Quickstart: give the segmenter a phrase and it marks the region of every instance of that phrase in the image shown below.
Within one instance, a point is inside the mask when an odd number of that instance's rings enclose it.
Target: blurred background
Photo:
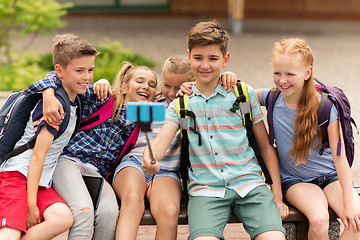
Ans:
[[[360,70],[360,1],[356,0],[186,0],[23,0],[1,0],[0,9],[0,107],[10,91],[26,88],[29,84],[44,77],[46,73],[52,70],[51,54],[52,38],[57,34],[69,32],[79,35],[94,45],[102,53],[97,57],[94,80],[101,78],[113,79],[120,68],[121,61],[127,60],[137,65],[146,65],[154,69],[158,76],[158,81],[161,82],[161,67],[165,59],[174,54],[186,54],[187,45],[186,36],[191,27],[200,21],[216,19],[230,32],[230,61],[225,71],[232,71],[242,80],[256,88],[273,86],[271,63],[271,55],[274,42],[286,37],[300,37],[306,39],[315,54],[314,76],[329,85],[334,85],[343,89],[351,104],[353,118],[360,125],[360,108],[357,97],[360,86],[359,82]],[[355,132],[355,161],[352,170],[354,182],[360,185],[360,136]],[[153,228],[144,228],[140,239],[151,239]],[[183,237],[177,239],[186,239],[186,229]],[[230,236],[226,239],[240,239]]]

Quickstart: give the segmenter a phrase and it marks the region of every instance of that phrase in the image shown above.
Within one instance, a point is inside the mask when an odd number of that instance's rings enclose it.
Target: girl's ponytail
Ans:
[[[128,62],[124,62],[113,83],[112,87],[113,95],[115,99],[115,101],[112,114],[112,119],[111,117],[112,122],[119,117],[122,105],[124,104],[125,97],[126,93],[123,92],[124,83],[125,84],[127,84],[130,79],[127,75],[130,69],[134,67]]]

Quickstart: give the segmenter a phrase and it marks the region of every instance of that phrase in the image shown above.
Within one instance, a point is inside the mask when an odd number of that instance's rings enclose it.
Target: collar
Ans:
[[[220,95],[224,96],[228,93],[220,83],[219,83],[213,92],[210,96],[209,98],[213,97],[217,94],[222,94]],[[188,97],[199,96],[203,96],[200,91],[196,88],[195,84],[194,84],[191,89],[192,89],[193,93]]]

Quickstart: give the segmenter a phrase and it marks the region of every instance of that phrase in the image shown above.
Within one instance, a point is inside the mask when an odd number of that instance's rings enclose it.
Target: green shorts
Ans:
[[[189,199],[188,213],[189,223],[189,240],[193,239],[200,236],[214,236],[224,240],[223,232],[232,212],[236,215],[243,224],[245,229],[249,234],[252,239],[263,232],[272,231],[282,231],[285,235],[285,230],[282,226],[282,222],[278,207],[273,200],[273,194],[267,186],[262,185],[252,190],[243,199],[233,190],[227,190],[223,198],[190,196]]]

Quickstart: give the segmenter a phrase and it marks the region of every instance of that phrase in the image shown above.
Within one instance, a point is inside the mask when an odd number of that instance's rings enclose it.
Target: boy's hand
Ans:
[[[101,79],[99,80],[93,84],[93,91],[102,102],[108,95],[108,94],[112,95],[111,85],[107,79]]]
[[[59,100],[55,97],[54,90],[55,89],[50,88],[45,90],[44,90],[42,94],[43,96],[43,113],[45,121],[49,124],[51,124],[60,125],[60,124],[64,118],[64,111],[62,106]]]
[[[40,223],[40,213],[39,209],[37,205],[33,206],[28,206],[27,209],[27,229],[28,229]]]
[[[159,160],[158,162],[156,159],[156,155],[153,151],[153,154],[155,159],[155,163],[152,163],[152,158],[150,154],[150,152],[148,147],[147,145],[143,153],[143,159],[142,166],[144,170],[144,172],[148,175],[153,175],[159,172],[160,168]]]
[[[221,82],[220,82],[227,91],[230,92],[232,88],[234,88],[236,84],[237,80],[237,76],[232,72],[223,72],[225,73],[221,74]]]
[[[176,95],[177,97],[179,96],[183,96],[184,94],[191,95],[192,93],[191,87],[194,85],[194,82],[185,82],[180,86],[180,90],[179,90]]]

